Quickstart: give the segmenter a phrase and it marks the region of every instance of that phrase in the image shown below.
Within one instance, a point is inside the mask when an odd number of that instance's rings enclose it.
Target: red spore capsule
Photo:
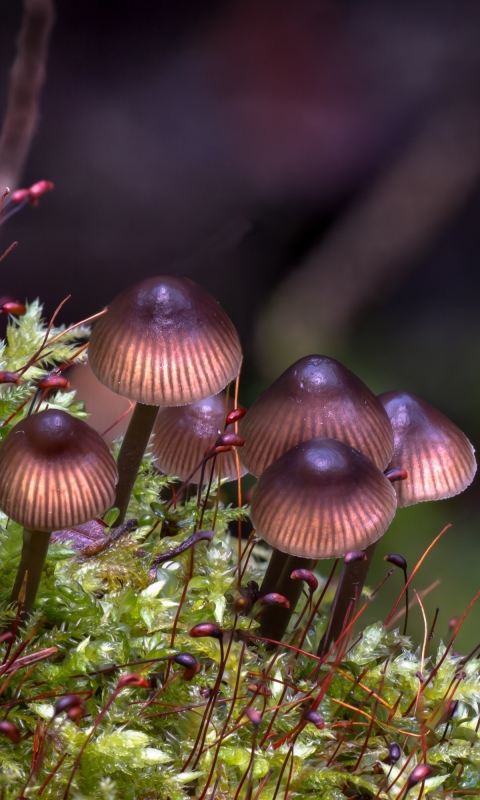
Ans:
[[[365,561],[367,558],[365,552],[360,550],[359,551],[351,551],[346,554],[344,559],[344,563],[347,564],[358,561]]]
[[[388,746],[389,756],[385,759],[385,763],[392,766],[398,762],[402,755],[402,751],[399,745],[395,742],[391,742]]]
[[[58,700],[55,706],[55,716],[64,712],[66,712],[74,708],[82,707],[82,700],[79,696],[75,695],[66,695]]]
[[[406,470],[398,468],[399,469],[394,469],[386,470],[384,474],[387,479],[391,482],[406,480],[409,478],[408,473]]]
[[[405,559],[401,555],[395,554],[390,554],[386,556],[385,555],[384,560],[393,564],[405,572],[407,569],[407,563]]]
[[[25,305],[19,302],[13,301],[3,303],[0,307],[0,311],[18,316],[22,316],[26,314],[26,309]]]
[[[258,728],[261,722],[262,718],[262,714],[258,711],[250,707],[245,709],[245,714],[255,727]]]
[[[307,584],[309,588],[312,593],[318,588],[318,581],[312,572],[306,569],[297,569],[292,572],[290,577],[294,580],[304,580]]]
[[[418,764],[413,770],[408,777],[407,784],[407,791],[428,778],[433,774],[433,768],[426,764]]]
[[[262,597],[260,601],[262,605],[269,605],[280,606],[287,609],[290,608],[290,604],[287,598],[277,593],[270,593]]]
[[[245,439],[238,434],[232,433],[225,433],[218,438],[215,444],[216,447],[225,446],[233,446],[242,447],[245,443]]]
[[[10,196],[11,201],[15,203],[20,203],[24,201],[30,197],[30,189],[18,189],[13,192]]]
[[[70,383],[67,378],[66,378],[61,375],[49,375],[37,382],[37,388],[40,389],[61,388],[66,389],[70,388]]]
[[[16,385],[20,384],[20,380],[17,374],[12,372],[4,371],[0,371],[0,383],[11,383]]]
[[[71,708],[67,711],[66,715],[70,720],[75,722],[78,725],[80,719],[85,715],[85,711],[83,706],[76,706]]]
[[[54,184],[50,181],[46,180],[42,180],[32,185],[28,191],[29,196],[34,199],[38,198],[46,192],[54,189]],[[20,191],[25,191],[24,189]]]
[[[216,625],[212,623],[199,623],[193,627],[190,631],[189,635],[194,638],[210,637],[215,638],[219,640],[223,640],[223,634],[220,628]]]
[[[6,720],[2,720],[0,723],[0,733],[2,733],[8,737],[13,744],[18,744],[20,740],[20,733],[17,727],[12,723]]]
[[[197,673],[200,668],[200,665],[198,661],[195,657],[190,654],[186,653],[177,653],[172,659],[175,663],[189,670],[195,670]]]
[[[236,422],[243,418],[246,414],[246,410],[242,408],[236,408],[231,410],[228,414],[226,418],[226,425],[231,424]]]
[[[316,728],[320,730],[325,727],[325,723],[323,718],[321,714],[314,710],[308,710],[304,715],[304,721],[314,724]]]
[[[133,687],[151,689],[150,683],[142,676],[134,673],[130,673],[121,677],[117,684],[117,689],[125,688],[126,686]]]

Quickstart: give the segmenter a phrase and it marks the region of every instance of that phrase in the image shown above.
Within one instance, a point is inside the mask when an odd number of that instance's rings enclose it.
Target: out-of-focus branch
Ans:
[[[54,9],[52,0],[25,0],[22,23],[17,46],[17,54],[12,68],[7,109],[0,136],[0,194],[7,186],[12,190],[17,187],[37,124],[40,92],[44,81],[49,38],[54,19]]]
[[[345,215],[300,267],[293,272],[275,293],[258,324],[256,344],[264,374],[274,377],[296,359],[308,353],[324,352],[338,345],[350,329],[358,313],[381,292],[391,289],[415,263],[415,259],[429,246],[442,227],[452,219],[478,183],[480,174],[480,110],[475,102],[450,102],[428,118],[421,132],[410,146]]]

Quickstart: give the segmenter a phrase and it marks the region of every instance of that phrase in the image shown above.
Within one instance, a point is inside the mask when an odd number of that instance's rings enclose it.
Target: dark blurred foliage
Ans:
[[[247,351],[243,392],[246,403],[293,359],[316,349],[341,358],[377,391],[401,388],[417,393],[451,416],[480,448],[479,188],[480,162],[480,6],[476,0],[373,0],[344,2],[323,0],[195,0],[119,2],[62,0],[58,5],[39,126],[22,184],[45,178],[55,181],[56,192],[12,220],[2,239],[21,243],[3,264],[2,291],[19,298],[42,296],[48,313],[70,292],[73,296],[62,313],[64,322],[94,313],[129,283],[150,274],[172,271],[188,275],[213,292],[237,324]],[[439,629],[445,635],[446,619],[461,612],[478,587],[480,505],[477,484],[456,500],[401,511],[382,545],[384,552],[403,552],[411,565],[446,521],[455,523],[420,574],[422,587],[440,577],[443,584],[426,603],[430,619],[435,605],[441,605]],[[1,2],[0,88],[5,98],[21,7]],[[467,623],[460,645],[474,642],[480,608]],[[372,582],[384,571],[379,558]]]

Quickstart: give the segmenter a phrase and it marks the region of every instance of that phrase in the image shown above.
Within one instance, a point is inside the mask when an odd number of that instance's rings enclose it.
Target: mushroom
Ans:
[[[99,381],[115,392],[137,402],[118,457],[119,479],[115,503],[120,510],[119,523],[124,520],[135,479],[152,430],[159,406],[177,406],[189,404],[219,392],[238,375],[242,359],[242,354],[238,335],[231,321],[212,296],[197,284],[185,278],[165,275],[149,278],[126,290],[110,303],[107,310],[94,327],[89,348],[89,364]]]
[[[303,441],[320,437],[338,439],[365,454],[383,471],[391,459],[393,450],[393,435],[388,418],[379,400],[361,380],[336,360],[325,356],[311,355],[300,359],[288,368],[253,404],[240,424],[239,432],[245,440],[241,456],[242,461],[250,472],[258,477],[274,461],[291,448]]]
[[[280,609],[272,609],[262,615],[261,627],[264,634],[278,640],[283,634],[301,590],[300,582],[290,579],[293,569],[309,568],[313,560],[339,557],[353,550],[361,550],[377,541],[387,529],[394,515],[396,507],[395,493],[390,482],[368,457],[343,442],[327,438],[315,438],[289,449],[263,472],[253,492],[250,516],[259,536],[279,551],[295,557],[288,559],[274,589],[290,601],[290,612]],[[273,620],[275,636],[271,636]]]
[[[226,413],[235,407],[232,397],[226,403],[226,392],[215,395],[185,406],[160,408],[153,429],[154,434],[152,451],[154,463],[163,473],[175,475],[183,481],[188,481],[192,483],[208,482],[211,472],[209,468],[205,470],[199,469],[195,470],[205,456],[205,452],[214,445],[219,436],[223,433]],[[222,454],[221,474],[223,479],[234,480],[238,477],[235,454],[231,451]],[[225,433],[234,433],[234,423],[225,428]],[[219,470],[217,463],[214,470],[214,476],[218,478]],[[246,473],[245,468],[241,468],[241,476]]]
[[[92,519],[105,511],[112,505],[118,475],[115,462],[107,446],[99,435],[86,423],[63,411],[50,409],[27,417],[12,428],[0,449],[0,508],[12,519],[24,527],[22,555],[11,597],[11,602],[17,601],[25,581],[25,597],[22,603],[22,612],[24,616],[31,612],[38,589],[52,531],[78,525]]]
[[[408,474],[407,479],[395,483],[398,507],[403,507],[425,501],[442,499],[454,496],[465,490],[472,482],[477,468],[473,446],[459,428],[440,412],[423,400],[405,392],[388,392],[379,396],[392,424],[394,439],[394,450],[389,469],[405,469]]]
[[[459,428],[440,412],[423,400],[405,392],[388,392],[379,396],[392,425],[394,440],[394,452],[386,474],[394,483],[398,506],[402,507],[428,500],[439,500],[459,494],[471,484],[476,471],[476,464],[473,447]],[[338,637],[353,588],[354,583],[357,587],[357,594],[362,590],[373,554],[373,547],[367,550],[367,562],[347,566],[342,573],[334,603],[329,634],[330,641]],[[324,652],[330,642],[326,639],[321,644]],[[405,475],[401,480],[395,480],[395,472]]]

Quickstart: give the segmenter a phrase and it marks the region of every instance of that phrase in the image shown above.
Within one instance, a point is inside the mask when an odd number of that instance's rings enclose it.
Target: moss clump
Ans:
[[[152,567],[152,561],[189,538],[201,520],[195,497],[170,507],[166,500],[173,477],[159,475],[146,455],[128,511],[140,524],[122,535],[93,523],[86,531],[57,538],[50,551],[33,618],[26,629],[19,629],[15,642],[3,640],[4,663],[0,670],[0,707],[2,720],[14,723],[22,738],[15,744],[0,725],[0,796],[6,800],[21,797],[61,798],[67,796],[99,800],[178,800],[189,797],[245,798],[308,797],[329,800],[358,797],[417,798],[421,792],[435,798],[480,795],[480,742],[479,738],[480,664],[476,658],[464,659],[442,644],[434,655],[424,659],[420,648],[381,622],[368,628],[337,657],[331,656],[321,663],[313,656],[326,623],[324,607],[306,633],[301,654],[296,651],[300,633],[292,627],[282,648],[272,653],[257,636],[256,606],[248,616],[235,616],[235,597],[238,591],[236,546],[231,544],[228,524],[246,516],[246,509],[224,506],[214,492],[205,503],[202,529],[216,528],[213,540]],[[47,337],[39,303],[33,303],[19,320],[10,322],[0,350],[1,370],[20,370],[43,348],[17,385],[5,384],[0,389],[0,438],[28,411],[39,378],[72,359],[89,332],[79,328],[48,344],[62,331],[52,328]],[[7,605],[21,547],[21,528],[0,514],[0,606],[4,625],[11,625],[16,613]],[[56,393],[42,400],[84,418],[85,409],[70,392]],[[209,621],[224,631],[225,662],[217,639],[189,637],[191,627]],[[261,549],[256,548],[241,581],[261,581],[265,563]],[[81,715],[54,714],[57,700],[74,694],[81,700]],[[166,657],[182,652],[196,657],[200,668],[194,675]],[[422,786],[406,783],[416,765],[425,761],[433,768]],[[144,677],[148,684],[119,687],[118,680],[130,672]],[[388,764],[392,742],[400,745],[400,759]]]

